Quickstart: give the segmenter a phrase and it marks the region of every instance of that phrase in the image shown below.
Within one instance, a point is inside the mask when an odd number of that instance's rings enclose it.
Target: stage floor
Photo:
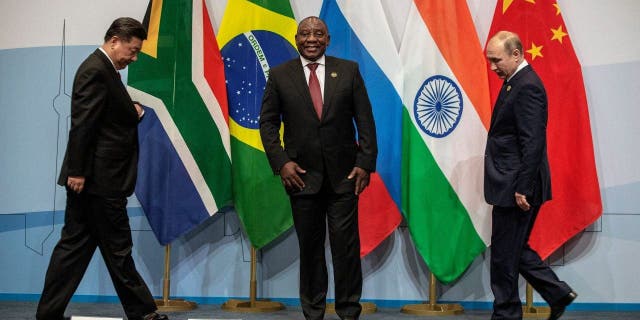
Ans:
[[[281,311],[270,313],[242,313],[228,312],[221,309],[219,305],[199,305],[196,309],[186,312],[166,312],[170,320],[184,320],[193,319],[214,320],[223,319],[228,320],[232,319],[253,320],[305,320],[299,307],[290,307]],[[419,319],[450,320],[485,320],[490,318],[490,311],[484,310],[465,310],[464,314],[451,316],[419,316],[403,314],[397,309],[380,309],[375,313],[361,316],[361,320],[415,320]],[[65,316],[105,317],[124,318],[124,313],[120,305],[112,303],[70,303]],[[36,302],[22,302],[0,301],[0,320],[32,320],[35,318]],[[562,320],[635,320],[640,319],[640,312],[599,312],[577,311],[567,311]],[[325,320],[340,320],[336,315],[326,315]]]

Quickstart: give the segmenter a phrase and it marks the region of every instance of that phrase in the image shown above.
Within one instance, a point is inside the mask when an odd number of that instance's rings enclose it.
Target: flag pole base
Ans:
[[[165,247],[165,255],[163,285],[163,294],[162,299],[155,299],[156,305],[159,311],[163,312],[182,311],[187,311],[195,309],[198,305],[194,302],[187,301],[183,299],[169,299],[170,287],[170,267],[171,245],[167,244]]]
[[[376,304],[369,302],[361,302],[360,304],[362,309],[361,310],[361,314],[371,314],[376,312],[377,308]],[[334,303],[328,303],[326,307],[325,312],[328,314],[336,314],[335,305]]]
[[[533,306],[533,288],[531,284],[527,282],[526,289],[526,298],[525,305],[522,306],[523,318],[547,318],[550,314],[550,307],[546,306]]]
[[[230,299],[221,306],[223,310],[231,312],[254,313],[258,313],[273,312],[285,309],[282,303],[265,300],[248,301],[244,301],[240,300]]]
[[[192,310],[196,308],[197,304],[194,302],[188,301],[181,299],[166,300],[162,299],[156,299],[155,302],[157,307],[160,312],[186,311]]]
[[[454,315],[462,314],[464,311],[463,307],[459,304],[432,304],[425,303],[421,304],[412,304],[406,305],[401,308],[401,312],[403,313],[415,315],[433,316]]]
[[[547,318],[550,314],[550,308],[545,306],[523,306],[523,317],[526,318]]]
[[[437,285],[438,281],[432,272],[429,279],[429,302],[420,304],[412,304],[406,305],[401,308],[401,312],[414,315],[433,316],[441,316],[462,314],[464,311],[463,307],[459,304],[437,304]]]

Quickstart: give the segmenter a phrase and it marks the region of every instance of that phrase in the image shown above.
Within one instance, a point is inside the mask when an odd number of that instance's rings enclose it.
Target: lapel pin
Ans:
[[[511,89],[511,85],[508,85],[506,89],[506,90],[508,93]]]
[[[337,78],[338,75],[337,72],[331,72],[331,77],[333,78]]]

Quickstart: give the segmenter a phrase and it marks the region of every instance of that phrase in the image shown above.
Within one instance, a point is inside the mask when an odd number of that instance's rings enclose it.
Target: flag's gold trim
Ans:
[[[152,0],[152,5],[148,28],[147,33],[147,40],[143,42],[142,52],[154,58],[157,58],[157,52],[159,32],[159,27],[161,18],[162,6],[163,0]]]

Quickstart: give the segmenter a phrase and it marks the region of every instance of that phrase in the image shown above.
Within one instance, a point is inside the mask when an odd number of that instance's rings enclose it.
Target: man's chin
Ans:
[[[307,59],[313,61],[314,61],[321,57],[322,56],[322,52],[319,50],[305,50],[303,51],[304,55],[303,56]]]

